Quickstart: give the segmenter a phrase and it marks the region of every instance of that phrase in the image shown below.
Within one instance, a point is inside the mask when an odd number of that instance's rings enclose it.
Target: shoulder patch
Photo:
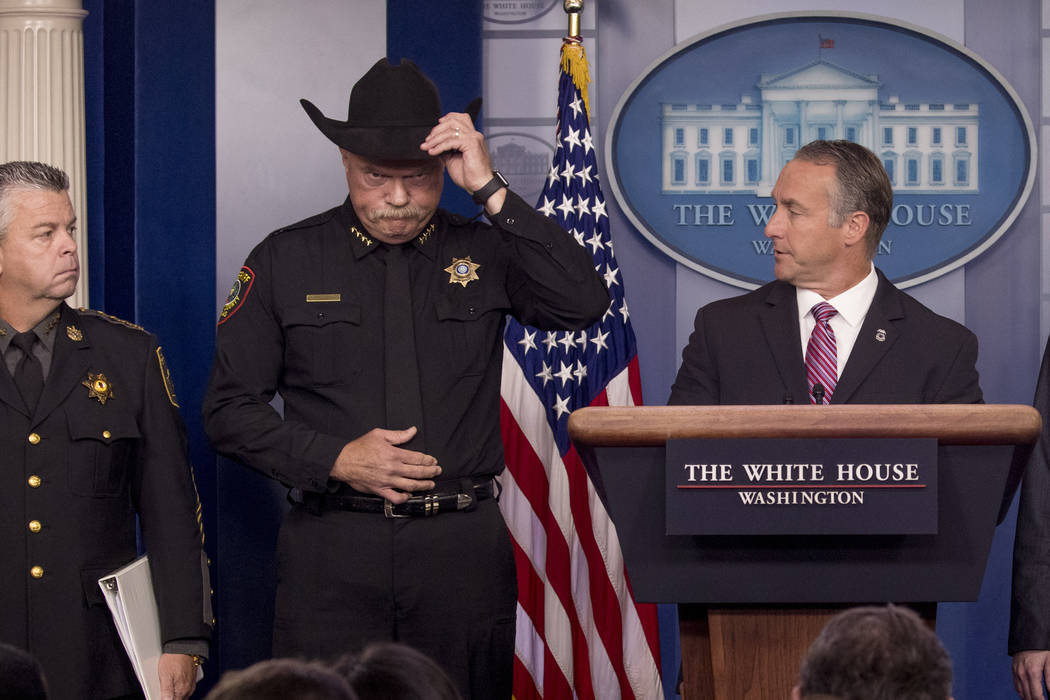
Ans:
[[[82,315],[95,317],[117,325],[121,325],[138,331],[147,332],[143,327],[130,322],[97,310],[81,307],[76,310]]]
[[[156,354],[165,389],[171,404],[178,409],[179,406],[175,393],[170,371],[167,366],[160,345],[156,350]]]
[[[255,275],[253,270],[247,266],[243,266],[237,274],[237,275],[219,317],[218,325],[222,325],[227,320],[240,308],[247,296],[253,284]]]

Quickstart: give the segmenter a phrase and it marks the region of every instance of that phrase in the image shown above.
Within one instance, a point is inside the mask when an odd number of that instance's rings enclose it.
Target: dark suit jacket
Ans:
[[[683,359],[668,404],[689,405],[810,403],[800,336],[795,287],[776,280],[748,294],[711,303],[697,311],[694,331],[683,353]],[[938,315],[892,285],[879,270],[877,291],[852,351],[833,393],[831,403],[900,404],[927,403],[974,403],[983,401],[976,368],[977,340],[973,333],[954,321]]]
[[[91,311],[76,312],[62,304],[50,369],[37,410],[30,416],[7,369],[0,369],[0,640],[26,649],[42,662],[52,700],[107,698],[135,691],[138,687],[96,580],[137,557],[136,515],[140,516],[142,539],[150,556],[163,640],[210,637],[211,618],[202,569],[202,537],[196,513],[198,501],[187,462],[185,434],[154,335]],[[82,384],[91,374],[103,374],[113,394],[103,402]],[[32,520],[41,524],[37,533],[26,526]]]
[[[1042,431],[1027,464],[1022,484],[1014,547],[1011,616],[1008,650],[1011,655],[1023,650],[1050,650],[1050,342],[1048,342],[1042,361],[1034,403],[1043,420]]]

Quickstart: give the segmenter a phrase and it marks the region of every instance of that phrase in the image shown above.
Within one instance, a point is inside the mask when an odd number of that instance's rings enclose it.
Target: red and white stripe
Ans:
[[[663,698],[658,662],[658,630],[654,605],[636,605],[630,590],[616,531],[574,448],[560,455],[539,397],[522,376],[520,366],[505,347],[502,380],[501,422],[506,453],[515,455],[502,477],[501,508],[514,542],[518,573],[519,603],[517,618],[516,671],[515,692],[516,700],[574,698]],[[637,358],[632,359],[627,369],[615,376],[592,404],[597,405],[634,405],[641,402]]]

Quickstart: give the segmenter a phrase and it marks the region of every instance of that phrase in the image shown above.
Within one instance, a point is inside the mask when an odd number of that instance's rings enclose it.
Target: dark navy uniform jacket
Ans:
[[[385,425],[383,322],[384,263],[376,250],[382,245],[368,236],[348,200],[343,205],[271,234],[250,253],[219,320],[216,356],[204,406],[205,429],[218,450],[292,487],[318,492],[327,489],[328,475],[343,445],[374,428],[408,428]],[[606,311],[610,299],[588,253],[575,239],[511,192],[492,226],[438,211],[429,226],[409,246],[415,339],[423,404],[425,452],[436,457],[443,470],[442,479],[499,473],[504,465],[499,430],[499,394],[505,314],[544,329],[580,329],[588,326]],[[277,391],[284,399],[284,418],[268,404]]]
[[[202,567],[202,535],[197,515],[199,503],[187,461],[185,432],[155,336],[93,311],[75,311],[61,305],[52,359],[41,399],[33,416],[27,411],[9,372],[0,366],[0,576],[0,640],[26,649],[41,661],[53,700],[110,698],[139,690],[96,580],[137,558],[136,515],[141,518],[141,537],[150,557],[163,641],[209,638],[212,619]]]

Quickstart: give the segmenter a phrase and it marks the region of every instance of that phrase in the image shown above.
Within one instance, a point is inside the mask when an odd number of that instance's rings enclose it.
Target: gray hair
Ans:
[[[23,161],[12,161],[0,164],[0,241],[5,236],[12,214],[8,199],[11,192],[17,190],[30,190],[64,192],[69,189],[69,178],[65,172],[55,167],[41,162]]]
[[[819,165],[833,165],[836,169],[836,191],[831,193],[831,215],[829,225],[839,227],[852,212],[861,211],[868,215],[869,223],[866,240],[869,256],[874,259],[882,235],[890,220],[893,198],[893,188],[885,169],[878,157],[868,149],[858,144],[844,140],[827,141],[819,140],[808,143],[796,152],[794,158]]]

